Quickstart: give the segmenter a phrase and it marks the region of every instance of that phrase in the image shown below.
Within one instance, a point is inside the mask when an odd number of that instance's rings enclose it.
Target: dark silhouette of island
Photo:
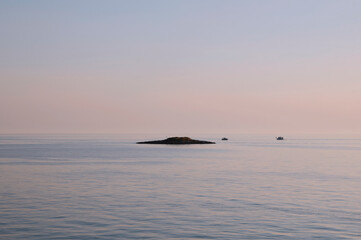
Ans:
[[[137,142],[137,144],[179,144],[177,145],[186,144],[215,144],[215,142],[206,141],[200,140],[195,140],[188,137],[173,137],[162,140],[149,141],[141,142]]]

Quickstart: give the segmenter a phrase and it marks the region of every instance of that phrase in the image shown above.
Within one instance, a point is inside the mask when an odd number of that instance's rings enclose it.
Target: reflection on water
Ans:
[[[201,139],[218,141],[216,145],[169,146],[155,145],[135,145],[140,136],[92,136],[2,135],[0,139],[0,239],[198,239],[361,239],[361,194],[359,186],[361,181],[361,138],[347,137],[332,138],[310,137],[290,137],[283,141],[276,141],[272,136],[231,136],[227,142],[202,136]]]

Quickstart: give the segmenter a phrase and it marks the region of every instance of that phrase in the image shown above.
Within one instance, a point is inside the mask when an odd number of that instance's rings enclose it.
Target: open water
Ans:
[[[361,239],[361,138],[350,136],[319,137],[313,136],[285,136],[285,141],[276,141],[273,136],[228,136],[230,141],[220,141],[221,136],[189,136],[197,139],[214,140],[218,144],[181,146],[161,145],[136,145],[136,141],[165,138],[167,136],[138,136],[134,135],[108,136],[23,135],[0,135],[0,239],[28,239],[32,240],[51,239],[242,239]]]

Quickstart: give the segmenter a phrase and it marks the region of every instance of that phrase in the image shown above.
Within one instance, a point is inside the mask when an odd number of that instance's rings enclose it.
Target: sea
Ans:
[[[159,134],[143,135],[4,135],[0,136],[0,239],[12,240],[73,239],[238,239],[361,239],[361,136],[285,135],[283,141],[277,141],[273,135],[187,135],[192,138],[217,142],[210,145],[139,145],[135,142],[171,137]],[[229,141],[222,141],[221,137],[228,137]]]

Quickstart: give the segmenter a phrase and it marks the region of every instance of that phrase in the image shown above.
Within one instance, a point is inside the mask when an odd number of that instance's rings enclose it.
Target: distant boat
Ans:
[[[227,141],[228,139],[229,138],[224,138],[226,137],[222,138],[223,141]]]
[[[275,140],[284,140],[284,138],[280,136],[275,138],[277,139]]]

